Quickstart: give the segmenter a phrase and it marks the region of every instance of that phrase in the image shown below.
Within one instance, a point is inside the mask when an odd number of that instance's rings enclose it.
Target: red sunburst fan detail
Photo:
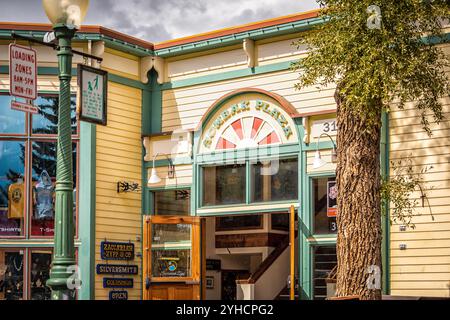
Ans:
[[[216,148],[217,149],[219,150],[224,149],[232,149],[236,148],[236,145],[229,141],[221,137],[218,142]]]
[[[262,119],[258,118],[254,118],[252,129],[251,136],[252,139],[254,139],[259,129],[263,123],[264,121]]]
[[[274,132],[272,132],[264,138],[259,142],[259,145],[265,145],[272,144],[280,142],[278,137],[276,133]]]
[[[239,138],[240,139],[242,140],[244,138],[243,133],[242,124],[241,119],[239,119],[231,124],[231,125]]]

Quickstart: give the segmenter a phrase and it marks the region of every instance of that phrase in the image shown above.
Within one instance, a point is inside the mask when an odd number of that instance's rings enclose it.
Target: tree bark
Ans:
[[[335,97],[337,104],[337,123],[338,127],[337,142],[338,154],[337,161],[337,183],[338,193],[337,202],[338,206],[337,223],[338,227],[337,242],[337,258],[338,262],[337,277],[337,297],[357,295],[363,300],[376,300],[381,299],[381,290],[382,264],[381,250],[382,232],[381,228],[380,161],[381,119],[381,103],[376,103],[372,106],[364,107],[364,112],[359,112],[347,105],[345,99],[337,88]]]

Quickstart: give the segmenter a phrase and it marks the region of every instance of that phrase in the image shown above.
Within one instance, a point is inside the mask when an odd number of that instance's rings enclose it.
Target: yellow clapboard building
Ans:
[[[335,165],[332,155],[337,133],[335,87],[310,87],[297,91],[298,73],[290,65],[307,54],[306,48],[292,45],[311,26],[321,23],[316,10],[163,42],[152,43],[98,26],[83,26],[74,37],[73,49],[102,58],[101,62],[74,55],[72,74],[72,131],[74,170],[74,211],[76,215],[76,244],[77,270],[82,282],[77,291],[77,299],[117,300],[166,299],[242,300],[281,299],[289,296],[287,282],[292,272],[298,284],[296,294],[299,299],[324,299],[334,294],[332,272],[336,264],[336,211]],[[59,88],[57,56],[50,47],[14,38],[14,33],[39,40],[52,28],[46,24],[0,23],[0,300],[50,299],[50,289],[45,286],[52,258],[54,227],[53,218],[41,219],[40,187],[46,174],[55,182],[58,92]],[[383,220],[383,291],[385,295],[405,296],[450,297],[450,211],[449,120],[432,126],[433,136],[427,136],[411,103],[400,111],[394,103],[391,112],[383,115],[382,166],[384,176],[395,175],[391,162],[409,157],[415,170],[431,167],[423,176],[425,185],[434,189],[425,191],[426,206],[419,206],[413,219],[414,229],[389,221],[389,212]],[[11,109],[8,46],[12,43],[33,48],[38,54],[38,114],[31,114]],[[77,114],[77,67],[78,63],[108,71],[106,125],[79,121]],[[450,101],[445,99],[443,113],[450,113]],[[437,43],[450,55],[449,42]],[[423,194],[418,190],[412,196],[421,202]]]

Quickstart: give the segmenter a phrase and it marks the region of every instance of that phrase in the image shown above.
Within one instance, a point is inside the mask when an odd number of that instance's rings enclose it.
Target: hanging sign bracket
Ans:
[[[58,50],[59,48],[58,44],[53,43],[49,43],[29,37],[18,34],[13,31],[12,31],[11,35],[13,39],[18,40],[23,40],[49,47],[53,48],[54,50]],[[103,58],[99,57],[79,51],[75,50],[72,50],[72,53],[78,55],[82,56],[86,58],[93,59],[99,62],[103,62]]]

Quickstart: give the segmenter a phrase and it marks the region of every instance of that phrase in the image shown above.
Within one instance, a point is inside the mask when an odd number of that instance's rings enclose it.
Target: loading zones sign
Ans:
[[[10,85],[10,95],[16,97],[25,99],[26,103],[22,103],[13,101],[11,107],[16,110],[27,112],[36,113],[37,109],[32,102],[33,100],[37,99],[37,55],[34,49],[14,44],[9,44],[9,55],[10,61],[9,65]]]

